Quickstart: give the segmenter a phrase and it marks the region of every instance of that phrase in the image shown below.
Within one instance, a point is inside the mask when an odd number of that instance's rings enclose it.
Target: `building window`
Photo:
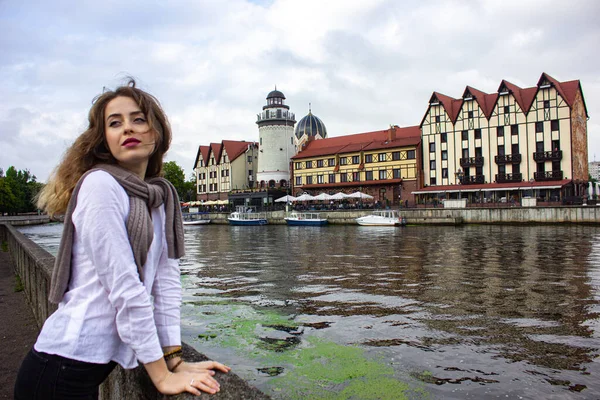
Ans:
[[[520,154],[519,145],[518,143],[513,143],[511,149],[511,154],[513,155]]]
[[[436,164],[435,160],[431,160],[430,163],[430,170],[435,170],[436,168]]]
[[[347,174],[345,173],[341,173],[340,176],[340,182],[347,182]]]
[[[436,185],[436,179],[437,178],[433,177],[431,178],[430,179],[430,184],[432,185]]]
[[[299,176],[295,178],[296,185],[302,185],[302,177]]]
[[[347,165],[347,158],[345,157],[341,157],[340,160],[340,165]]]
[[[464,140],[468,140],[468,132],[467,130],[463,130],[461,133],[461,138],[464,142]]]
[[[365,156],[365,163],[371,163],[373,161],[372,156],[372,154],[368,154],[366,155]]]
[[[248,155],[250,156],[247,156],[247,162],[252,162],[252,155]]]
[[[447,160],[448,158],[448,154],[447,150],[442,150],[441,155],[441,159],[443,160]]]
[[[352,181],[355,182],[359,182],[360,180],[360,172],[353,172],[352,175]]]
[[[324,175],[318,175],[317,178],[317,183],[322,184],[324,183]]]
[[[498,126],[497,129],[497,136],[499,137],[503,137],[504,135],[504,126]]]
[[[329,183],[335,183],[335,174],[329,174],[328,179],[329,179]]]
[[[559,121],[557,120],[552,120],[551,123],[551,131],[558,131],[559,129]]]
[[[503,145],[498,145],[497,150],[498,155],[500,156],[504,156],[505,154],[505,146]]]
[[[332,167],[335,166],[335,158],[329,158],[328,161],[328,166]]]
[[[446,132],[442,132],[441,135],[441,141],[442,143],[446,143],[447,141],[447,134]]]
[[[309,185],[313,183],[313,179],[312,178],[314,177],[310,176],[308,176],[307,175],[306,180],[307,185]]]
[[[392,160],[396,161],[400,160],[400,152],[398,151],[394,152],[392,152]]]
[[[378,156],[378,160],[379,162],[383,162],[386,161],[386,153],[379,153]]]
[[[373,171],[365,171],[365,179],[366,181],[370,181],[373,180]]]
[[[510,111],[510,107],[508,106],[504,106],[504,114],[508,114]]]
[[[463,149],[462,150],[462,158],[469,158],[469,149],[467,148]]]
[[[480,147],[476,147],[475,150],[475,157],[482,157],[482,148]]]
[[[261,137],[259,142],[260,144],[261,147],[262,145],[262,137]]]
[[[379,173],[379,180],[384,180],[388,177],[387,176],[386,170],[380,170]]]
[[[301,170],[302,168],[302,163],[300,162],[296,162],[295,165],[295,169],[297,170]]]
[[[543,132],[543,122],[536,122],[535,125],[535,131],[536,133],[540,133]]]
[[[506,166],[504,165],[499,165],[498,168],[498,174],[502,175],[506,174]]]
[[[357,156],[352,156],[352,164],[358,164],[360,163],[358,154]]]
[[[468,118],[473,118],[473,111],[468,111]]]
[[[518,135],[519,131],[519,129],[518,125],[514,124],[516,125],[511,125],[511,135]]]
[[[306,161],[306,167],[307,169],[312,168],[312,161]]]
[[[431,152],[435,152],[435,143],[433,142],[434,143],[429,143],[429,151]]]
[[[550,102],[549,100],[545,100],[543,103],[543,105],[545,109],[549,109],[550,107]]]
[[[481,129],[475,129],[474,134],[475,139],[481,139]]]
[[[248,170],[248,175],[251,176],[253,175],[253,170]]]
[[[415,150],[408,150],[407,153],[407,159],[414,159],[416,158],[416,154]]]
[[[401,170],[397,168],[398,169],[393,169],[393,178],[396,179],[401,179]]]
[[[442,168],[442,177],[443,179],[447,179],[448,177],[448,169],[446,168]]]
[[[324,166],[324,160],[317,160],[317,167],[320,168]]]
[[[440,116],[435,116],[435,122],[438,123],[440,122]]]
[[[543,152],[544,152],[544,143],[543,141],[540,141],[536,142],[536,152],[540,153]]]

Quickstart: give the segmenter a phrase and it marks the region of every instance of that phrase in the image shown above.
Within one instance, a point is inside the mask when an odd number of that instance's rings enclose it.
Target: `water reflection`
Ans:
[[[278,355],[303,347],[311,336],[342,345],[358,345],[393,369],[393,378],[422,386],[435,398],[574,398],[600,398],[598,355],[600,344],[598,314],[600,310],[600,228],[588,226],[489,226],[378,228],[350,226],[308,227],[265,226],[258,227],[207,226],[186,228],[186,256],[182,263],[184,292],[183,330],[199,349],[234,365],[236,371],[276,398],[289,398],[289,392],[271,392],[270,379],[290,371],[291,365],[262,364],[223,344],[211,349],[213,333],[205,334],[212,324],[233,325],[248,317],[248,309],[220,308],[219,304],[236,304],[283,315],[283,322],[253,326],[248,331],[259,338],[257,348]],[[31,236],[45,241],[44,234],[27,227]]]

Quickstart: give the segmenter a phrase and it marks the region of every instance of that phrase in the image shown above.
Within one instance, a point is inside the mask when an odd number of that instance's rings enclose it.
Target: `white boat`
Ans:
[[[327,218],[322,217],[319,213],[305,212],[292,212],[289,216],[284,218],[287,224],[291,226],[319,226],[326,225],[328,222]]]
[[[211,221],[209,218],[207,213],[184,213],[182,214],[183,220],[183,225],[202,225],[210,223]]]
[[[255,207],[243,206],[237,206],[236,211],[230,214],[228,220],[231,225],[266,225],[267,223],[266,214],[261,212],[256,212]]]
[[[397,210],[376,210],[370,215],[364,216],[355,219],[358,224],[364,226],[401,226],[406,225],[406,219],[400,216]]]

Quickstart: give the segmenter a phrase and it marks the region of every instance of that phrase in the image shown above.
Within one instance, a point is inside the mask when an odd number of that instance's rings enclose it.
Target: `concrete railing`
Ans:
[[[10,225],[0,223],[0,242],[6,243],[11,257],[12,263],[23,284],[25,293],[39,327],[41,327],[48,316],[56,310],[56,306],[47,300],[54,260],[54,256],[47,252]],[[238,399],[269,399],[270,397],[250,385],[234,373],[225,374],[218,372],[215,376],[221,385],[221,391],[214,395],[203,394],[199,397],[186,393],[175,396],[164,396],[157,391],[142,366],[132,370],[126,370],[118,366],[101,387],[100,394],[100,399],[107,400],[118,400],[123,399],[130,400],[167,399],[171,400],[212,399],[225,399],[229,400]],[[185,361],[206,361],[207,357],[199,353],[183,342],[184,357]]]
[[[464,223],[469,224],[528,224],[535,223],[542,224],[565,223],[592,224],[600,224],[600,206],[591,206],[519,207],[458,208],[445,208],[441,205],[436,208],[403,208],[399,209],[400,216],[406,218],[408,225],[455,225]],[[319,211],[322,216],[327,217],[330,224],[356,224],[356,218],[370,214],[373,210],[364,209],[362,210],[345,210]],[[286,211],[271,211],[266,213],[269,224],[285,224]],[[228,213],[210,213],[211,223],[220,224],[227,224]]]

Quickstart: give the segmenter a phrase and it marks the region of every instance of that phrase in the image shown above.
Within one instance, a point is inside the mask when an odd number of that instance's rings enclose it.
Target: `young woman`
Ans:
[[[97,399],[99,387],[117,364],[129,369],[142,363],[156,388],[163,394],[218,392],[220,384],[214,379],[215,369],[227,373],[230,368],[218,362],[186,363],[181,358],[180,315],[181,289],[178,260],[183,254],[183,229],[177,193],[171,184],[161,176],[163,156],[170,146],[171,132],[166,116],[155,98],[136,87],[133,80],[126,85],[98,96],[89,113],[89,127],[68,150],[39,197],[38,206],[50,214],[65,213],[65,225],[52,277],[49,300],[58,304],[58,310],[46,320],[37,341],[22,363],[15,387],[15,399]]]

